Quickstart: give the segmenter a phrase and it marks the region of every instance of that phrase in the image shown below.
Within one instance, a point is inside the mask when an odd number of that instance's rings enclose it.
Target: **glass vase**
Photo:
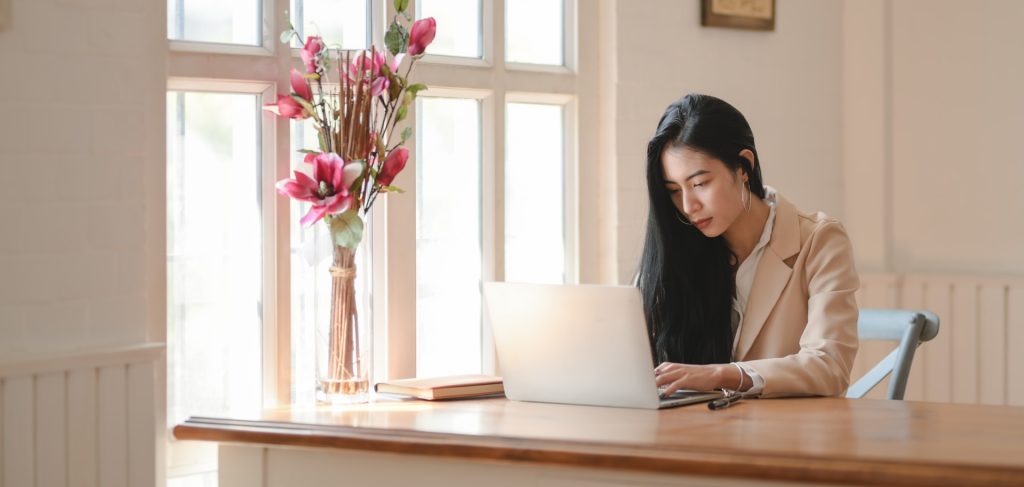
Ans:
[[[333,244],[333,257],[328,269],[330,280],[330,295],[324,307],[328,313],[318,313],[315,332],[317,381],[316,400],[323,403],[340,404],[362,403],[369,401],[371,338],[367,319],[361,322],[358,303],[356,273],[357,269],[356,250]]]

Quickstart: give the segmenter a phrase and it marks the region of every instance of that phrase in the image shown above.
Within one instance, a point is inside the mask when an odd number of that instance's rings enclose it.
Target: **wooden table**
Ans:
[[[526,403],[501,398],[443,402],[405,401],[340,407],[282,408],[238,418],[191,418],[174,429],[176,438],[221,442],[221,487],[237,485],[296,485],[344,476],[391,486],[413,481],[421,485],[600,485],[638,483],[657,486],[691,482],[701,485],[746,485],[755,479],[760,482],[895,485],[1024,485],[1024,408],[825,398],[742,401],[725,410],[710,411],[703,404],[658,411]]]

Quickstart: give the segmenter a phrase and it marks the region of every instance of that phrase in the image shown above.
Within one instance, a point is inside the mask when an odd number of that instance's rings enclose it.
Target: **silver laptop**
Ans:
[[[552,285],[488,282],[484,286],[484,302],[490,321],[497,350],[497,358],[507,398],[514,400],[585,405],[656,409],[708,401],[721,397],[721,393],[686,390],[663,399],[659,398],[653,370],[653,363],[639,290],[633,287],[593,285]]]

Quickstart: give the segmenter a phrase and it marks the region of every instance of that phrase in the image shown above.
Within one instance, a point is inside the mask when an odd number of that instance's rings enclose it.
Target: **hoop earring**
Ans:
[[[747,189],[746,193],[747,197],[744,203],[743,198],[741,194],[741,202],[745,210],[745,211],[749,211],[751,203],[751,193],[749,185],[746,181],[743,186]]]
[[[685,225],[689,226],[693,226],[693,224],[684,219],[678,210],[675,214],[678,220]]]

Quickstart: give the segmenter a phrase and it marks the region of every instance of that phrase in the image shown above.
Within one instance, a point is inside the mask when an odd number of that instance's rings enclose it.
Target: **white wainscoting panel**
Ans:
[[[156,441],[163,440],[157,435],[162,425],[157,416],[158,406],[156,401],[157,395],[153,394],[156,369],[153,362],[128,364],[127,377],[128,396],[127,401],[127,428],[131,433],[128,437],[128,486],[152,485],[157,471],[158,450]]]
[[[99,408],[97,429],[99,433],[99,485],[105,487],[127,487],[127,448],[128,444],[126,366],[108,366],[99,368],[98,383],[98,395],[104,403]]]
[[[861,307],[884,308],[928,309],[940,317],[940,331],[935,339],[923,345],[916,354],[906,393],[905,400],[1024,406],[1024,278],[1012,276],[944,275],[912,274],[906,275],[884,274],[861,275],[862,287],[857,296]],[[892,342],[862,342],[852,376],[857,379],[896,345]],[[883,382],[866,397],[884,398],[885,387]]]
[[[37,487],[62,487],[66,485],[67,474],[66,461],[66,417],[67,404],[65,384],[66,372],[48,372],[35,376],[35,407],[36,417],[35,428],[36,436],[34,456],[36,460],[35,469]]]
[[[127,348],[0,363],[0,487],[143,487],[157,485],[157,445],[158,433],[157,374],[164,361],[164,344],[147,344]]]
[[[97,373],[95,368],[85,368],[68,372],[68,392],[69,404],[68,427],[68,457],[69,487],[97,487],[98,474],[97,431]]]
[[[34,441],[35,437],[33,429],[34,420],[33,399],[33,377],[23,377],[4,378],[4,449],[3,469],[4,477],[4,486],[34,486]]]

